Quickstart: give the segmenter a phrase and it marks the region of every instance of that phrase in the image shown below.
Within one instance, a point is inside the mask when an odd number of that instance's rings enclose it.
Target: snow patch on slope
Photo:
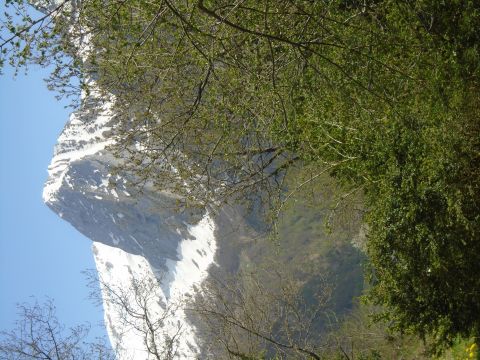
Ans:
[[[197,225],[189,226],[189,232],[192,238],[183,240],[178,246],[177,252],[180,260],[178,261],[167,259],[166,264],[169,270],[169,275],[173,277],[171,280],[171,287],[169,290],[172,297],[177,297],[181,294],[190,293],[193,285],[201,283],[206,276],[208,268],[214,261],[216,246],[214,235],[214,223],[208,212]]]
[[[112,102],[110,101],[102,104],[97,104],[98,107],[87,117],[94,117],[89,121],[85,121],[86,111],[77,111],[71,114],[70,119],[58,139],[54,151],[54,155],[48,168],[48,179],[44,186],[43,193],[43,200],[47,203],[56,201],[55,197],[64,182],[70,180],[66,177],[70,164],[89,156],[99,153],[109,145],[113,144],[113,139],[105,135],[111,128],[108,124],[112,118],[111,106]]]
[[[169,351],[168,344],[172,344],[173,357],[177,359],[195,359],[200,351],[196,339],[194,326],[189,323],[184,310],[185,300],[206,277],[208,268],[214,261],[216,246],[214,235],[215,225],[208,212],[198,224],[189,226],[190,238],[180,242],[177,249],[179,261],[167,260],[168,271],[154,270],[143,256],[130,254],[118,248],[95,242],[93,248],[96,265],[103,286],[102,290],[104,302],[105,320],[112,345],[118,352],[120,360],[132,359],[145,360],[155,358],[147,351],[146,340],[154,338],[158,353]],[[114,289],[118,292],[127,289],[131,289],[133,284],[140,282],[141,286],[136,298],[131,290],[126,292],[127,307],[142,315],[148,308],[149,321],[160,326],[153,336],[150,331],[144,318],[136,318],[125,311],[125,307],[112,299],[112,292],[108,289]],[[138,295],[144,296],[146,307],[140,307],[138,299]],[[151,287],[152,282],[156,285]]]

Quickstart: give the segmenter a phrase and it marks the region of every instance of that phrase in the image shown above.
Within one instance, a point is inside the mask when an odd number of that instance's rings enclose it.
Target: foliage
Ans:
[[[444,360],[458,360],[477,359],[479,358],[478,347],[474,339],[470,338],[471,339],[463,339],[459,338],[455,340],[453,346],[445,353],[446,354],[439,359]]]
[[[150,180],[160,189],[175,191],[188,203],[204,204],[235,200],[262,200],[278,210],[329,174],[342,188],[336,195],[339,203],[361,191],[368,239],[366,246],[372,269],[372,301],[387,307],[384,315],[396,329],[429,338],[439,351],[459,336],[480,338],[480,260],[480,203],[479,49],[480,3],[467,0],[373,1],[340,0],[324,1],[241,1],[214,0],[145,2],[140,0],[122,1],[85,0],[77,10],[72,4],[59,11],[46,6],[54,21],[38,39],[32,32],[38,22],[26,17],[10,30],[13,35],[0,46],[17,66],[31,61],[43,64],[42,49],[52,52],[48,60],[58,64],[50,85],[65,89],[69,75],[79,75],[84,93],[115,94],[117,154],[130,159],[124,164],[136,174],[139,185]],[[287,174],[299,175],[297,181],[284,183]]]
[[[381,309],[358,302],[352,312],[339,319],[339,326],[328,334],[329,342],[335,346],[332,346],[331,358],[335,358],[336,353],[338,359],[344,359],[348,358],[353,359],[377,360],[384,359],[433,359],[427,354],[425,345],[418,337],[399,334],[390,331],[385,323],[373,322],[372,315],[377,314]]]

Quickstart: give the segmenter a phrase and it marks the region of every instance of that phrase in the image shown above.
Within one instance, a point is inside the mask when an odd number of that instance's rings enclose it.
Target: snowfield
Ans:
[[[214,225],[208,213],[198,224],[191,227],[190,232],[196,240],[183,240],[178,247],[179,261],[167,260],[168,271],[153,269],[144,257],[127,253],[123,250],[96,242],[92,246],[97,269],[101,280],[107,329],[112,345],[118,352],[120,359],[149,359],[154,358],[147,350],[146,343],[151,337],[162,354],[171,350],[178,359],[195,359],[200,351],[195,334],[195,329],[188,321],[183,308],[185,301],[194,291],[194,286],[199,285],[206,276],[208,267],[213,263],[215,251]],[[153,323],[163,324],[155,334],[150,333],[146,322],[125,312],[126,307],[138,314],[143,314],[147,311]],[[120,304],[111,298],[118,295],[129,305]],[[132,285],[136,281],[140,281],[140,289],[134,291]],[[144,298],[146,306],[139,306],[138,297]],[[126,289],[130,289],[128,295],[121,291]],[[176,339],[170,346],[169,339]],[[151,288],[150,284],[156,284]]]

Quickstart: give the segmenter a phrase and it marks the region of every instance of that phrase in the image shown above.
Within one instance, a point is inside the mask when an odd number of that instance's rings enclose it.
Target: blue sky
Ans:
[[[48,91],[42,79],[49,73],[44,69],[31,68],[27,76],[21,75],[14,79],[10,70],[6,67],[4,76],[0,76],[0,324],[1,330],[10,327],[16,317],[15,303],[29,301],[32,295],[41,301],[47,296],[55,300],[60,320],[68,325],[72,325],[87,321],[94,325],[102,321],[102,310],[89,302],[85,278],[80,271],[95,268],[91,250],[91,241],[76,231],[73,227],[53,213],[42,201],[42,188],[47,176],[47,168],[51,159],[55,142],[69,116],[71,109],[65,109],[64,104],[55,100],[53,93]],[[95,335],[103,335],[105,331],[96,326]]]

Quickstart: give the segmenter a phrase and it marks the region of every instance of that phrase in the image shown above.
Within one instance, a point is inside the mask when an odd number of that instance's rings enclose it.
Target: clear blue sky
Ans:
[[[94,325],[102,321],[103,315],[101,309],[92,305],[88,299],[88,291],[82,270],[94,268],[93,256],[91,252],[91,241],[76,231],[73,227],[53,213],[42,201],[42,192],[43,184],[47,177],[47,168],[51,159],[55,142],[69,116],[71,109],[65,109],[63,104],[55,100],[53,93],[48,91],[42,79],[46,77],[48,71],[33,67],[26,76],[19,76],[14,80],[7,67],[4,75],[0,77],[0,329],[8,328],[16,318],[15,303],[28,301],[31,294],[42,301],[47,295],[55,300],[60,320],[71,326],[86,321]],[[104,335],[104,330],[97,328],[94,335]]]

